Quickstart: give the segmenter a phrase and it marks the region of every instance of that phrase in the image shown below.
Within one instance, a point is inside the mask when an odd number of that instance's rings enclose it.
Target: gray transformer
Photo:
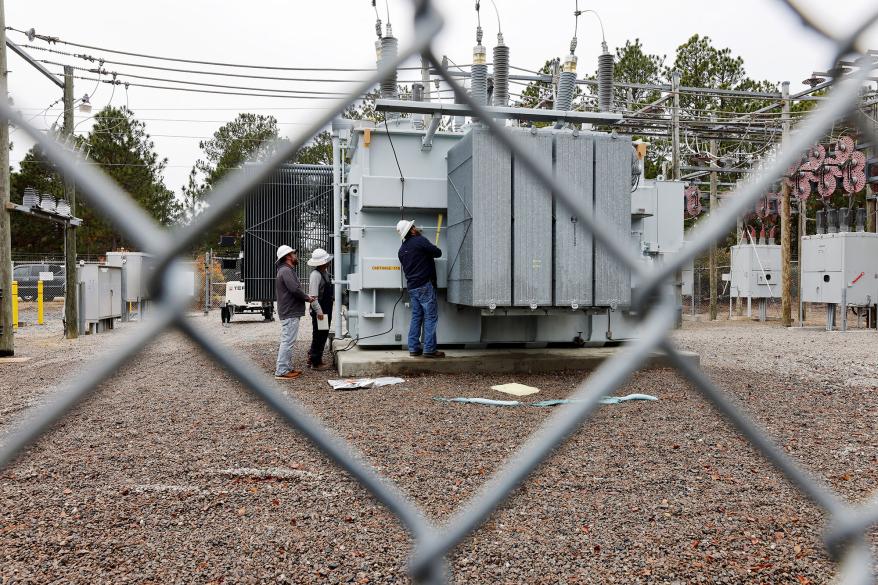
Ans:
[[[449,274],[448,299],[450,303],[492,309],[500,307],[524,307],[534,310],[541,307],[625,307],[630,305],[631,288],[629,271],[623,270],[603,245],[596,245],[573,211],[544,187],[488,130],[475,126],[448,154],[448,244],[454,263]],[[509,129],[516,143],[568,186],[587,209],[594,210],[602,223],[617,232],[620,240],[631,239],[630,193],[632,148],[629,139],[605,134],[529,129]]]
[[[438,244],[444,255],[437,262],[439,309],[438,344],[473,347],[509,344],[540,346],[552,343],[606,343],[611,338],[609,313],[630,306],[630,275],[586,232],[581,221],[535,178],[487,129],[475,123],[463,133],[436,132],[429,147],[422,147],[424,132],[413,128],[409,120],[401,119],[385,127],[356,126],[343,146],[347,160],[342,179],[342,230],[347,242],[339,278],[347,290],[345,314],[348,332],[360,347],[405,347],[411,311],[397,254],[401,242],[394,228],[399,218],[414,219],[425,237]],[[631,240],[631,144],[629,138],[597,133],[547,129],[507,128],[515,141],[549,171],[565,182],[588,210],[596,210],[600,222],[617,230],[621,239]],[[614,331],[622,324],[613,316]]]

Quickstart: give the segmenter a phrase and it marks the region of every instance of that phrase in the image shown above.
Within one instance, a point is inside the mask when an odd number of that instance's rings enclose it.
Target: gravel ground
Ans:
[[[408,537],[389,513],[178,333],[161,337],[0,476],[0,583],[146,583],[185,582],[404,583]],[[481,529],[453,551],[450,561],[455,583],[829,583],[835,571],[819,540],[823,516],[767,464],[681,378],[668,369],[639,373],[617,393],[641,392],[659,395],[660,401],[605,406],[550,459]],[[673,335],[682,347],[699,352],[707,372],[793,457],[849,500],[865,500],[878,478],[876,424],[878,335],[869,332],[833,333],[740,322],[688,323]],[[578,380],[577,374],[529,375],[512,379],[474,375],[416,377],[397,387],[332,394],[322,374],[308,373],[295,382],[278,383],[278,391],[296,396],[440,522],[471,495],[515,450],[550,412],[539,408],[499,408],[435,402],[433,396],[503,397],[488,389],[492,384],[515,381],[540,387],[538,398],[564,397]],[[132,325],[72,342],[61,341],[59,323],[23,329],[17,336],[18,353],[35,358],[23,364],[0,365],[4,389],[0,402],[0,439],[22,421],[26,408],[45,400],[62,380],[87,370],[87,361],[114,347]],[[216,314],[191,318],[265,371],[272,367],[280,325],[242,319],[223,329]],[[307,332],[298,343],[296,360],[304,360]]]

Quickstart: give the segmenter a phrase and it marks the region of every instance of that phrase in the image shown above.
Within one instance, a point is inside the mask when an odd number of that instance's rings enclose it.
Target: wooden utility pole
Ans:
[[[3,119],[0,123],[0,358],[14,355],[12,304],[11,286],[12,280],[11,237],[10,213],[6,206],[10,201],[9,152],[9,122]],[[4,0],[0,0],[0,99],[8,100],[7,85],[7,63]]]
[[[717,319],[718,310],[717,307],[717,291],[718,285],[717,262],[717,243],[712,240],[709,250],[709,284],[710,288],[709,303],[709,319],[712,321]],[[718,211],[718,176],[716,171],[710,171],[710,200],[709,215],[712,215]],[[710,164],[713,169],[717,167],[718,148],[716,139],[709,140],[709,148],[711,156],[711,160]],[[715,117],[711,115],[711,121],[715,121]]]
[[[784,182],[781,189],[781,248],[782,256],[781,261],[782,267],[781,294],[782,298],[781,309],[781,320],[783,326],[788,327],[792,325],[791,310],[791,286],[792,282],[791,259],[791,223],[790,188]],[[782,82],[782,138],[785,143],[790,131],[790,113],[789,82]]]
[[[671,74],[671,90],[673,95],[672,120],[672,179],[679,182],[682,178],[681,171],[680,140],[680,96],[679,91],[681,75],[680,72],[675,70]],[[683,324],[682,313],[682,271],[678,270],[675,275],[676,304],[678,308],[675,324],[675,328],[682,328]],[[693,302],[695,293],[694,284],[694,272],[693,275]]]
[[[68,222],[65,227],[65,336],[69,339],[74,339],[78,337],[78,294],[76,256],[76,228]],[[64,111],[62,135],[68,144],[73,147],[74,108],[73,87],[73,70],[71,66],[64,66],[64,77],[63,104]],[[75,186],[70,176],[64,175],[64,190],[65,196],[70,206],[70,215],[75,218],[76,208]]]

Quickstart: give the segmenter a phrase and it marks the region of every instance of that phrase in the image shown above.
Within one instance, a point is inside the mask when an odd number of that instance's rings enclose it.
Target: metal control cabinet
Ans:
[[[865,306],[878,304],[878,234],[863,232],[840,232],[836,233],[807,236],[802,238],[802,301],[811,303],[846,304],[850,305]]]
[[[140,252],[107,252],[107,265],[121,268],[122,280],[122,302],[137,302],[150,299],[146,285],[154,268],[151,255]]]
[[[631,213],[633,217],[640,220],[638,228],[640,233],[641,251],[645,254],[666,254],[675,252],[681,249],[683,245],[684,221],[684,197],[685,183],[678,181],[662,181],[641,179],[640,183],[632,195]]]
[[[781,298],[781,247],[777,245],[750,245],[742,244],[731,247],[731,280],[732,296],[757,299],[762,298]]]
[[[97,332],[107,328],[113,329],[113,319],[122,317],[122,268],[94,263],[84,263],[79,266],[77,272],[77,281],[80,287],[80,322],[84,329],[93,330]]]

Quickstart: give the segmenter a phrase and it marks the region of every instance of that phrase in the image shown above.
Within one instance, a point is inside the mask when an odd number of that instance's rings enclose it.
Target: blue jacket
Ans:
[[[442,256],[442,251],[421,235],[408,237],[402,244],[398,252],[398,256],[407,281],[407,288],[411,290],[419,288],[430,282],[436,285],[437,279],[434,259]]]

